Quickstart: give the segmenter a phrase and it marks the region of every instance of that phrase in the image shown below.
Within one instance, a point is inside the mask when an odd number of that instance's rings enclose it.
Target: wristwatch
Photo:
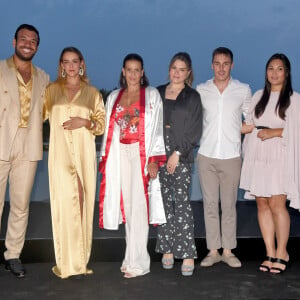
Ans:
[[[179,157],[181,154],[181,152],[177,150],[175,150],[175,152]]]

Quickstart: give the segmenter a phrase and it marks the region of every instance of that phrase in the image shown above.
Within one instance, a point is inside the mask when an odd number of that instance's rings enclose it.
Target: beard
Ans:
[[[19,59],[23,61],[27,61],[27,62],[32,60],[36,52],[35,51],[32,55],[28,56],[24,56],[16,47],[15,50],[15,54]]]

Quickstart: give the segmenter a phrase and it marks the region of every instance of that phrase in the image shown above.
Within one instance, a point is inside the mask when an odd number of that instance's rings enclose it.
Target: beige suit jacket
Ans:
[[[15,68],[9,66],[7,61],[13,58],[8,58],[10,59],[0,61],[0,160],[9,161],[12,146],[17,132],[20,119],[20,106],[17,77]],[[43,159],[43,137],[42,133],[43,129],[43,124],[42,114],[45,89],[49,81],[49,75],[42,70],[35,66],[34,65],[32,95],[27,137],[24,143],[23,160],[35,161]]]

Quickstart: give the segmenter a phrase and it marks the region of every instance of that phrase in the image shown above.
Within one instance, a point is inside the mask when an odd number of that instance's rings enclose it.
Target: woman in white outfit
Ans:
[[[117,229],[120,222],[125,223],[126,241],[126,247],[125,256],[121,268],[125,278],[130,278],[146,274],[150,271],[150,259],[147,249],[149,221],[157,224],[165,222],[159,183],[157,176],[159,166],[166,160],[163,136],[163,116],[162,103],[159,93],[155,88],[149,87],[143,66],[143,59],[137,54],[131,53],[124,58],[120,81],[121,89],[115,90],[109,95],[106,105],[107,119],[101,153],[100,169],[102,176],[100,190],[100,227],[108,229]],[[151,205],[148,200],[149,196],[155,198],[156,203],[160,204],[158,208]],[[149,213],[156,212],[156,217]]]

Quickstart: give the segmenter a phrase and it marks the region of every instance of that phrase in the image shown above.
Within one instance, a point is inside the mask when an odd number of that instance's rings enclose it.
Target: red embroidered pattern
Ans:
[[[140,111],[140,104],[138,100],[136,103],[134,103],[128,107],[124,107],[119,104],[117,104],[115,115],[115,118],[116,122],[120,127],[120,141],[124,140],[122,139],[129,140],[138,140],[139,138],[139,132],[138,127],[139,129]]]

